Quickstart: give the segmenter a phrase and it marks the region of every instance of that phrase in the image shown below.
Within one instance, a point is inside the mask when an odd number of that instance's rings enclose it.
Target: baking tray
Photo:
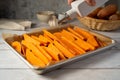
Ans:
[[[32,66],[28,61],[13,48],[10,44],[12,42],[18,40],[16,41],[21,41],[22,39],[21,37],[23,36],[18,34],[4,33],[2,35],[2,37],[6,45],[10,47],[10,49],[14,51],[14,52],[22,61],[26,63],[29,67],[30,68],[39,74],[43,74],[54,70],[59,68],[68,64],[72,64],[72,63],[80,60],[84,58],[86,58],[90,56],[94,55],[101,51],[105,50],[115,45],[116,41],[112,39],[111,38],[101,34],[94,32],[89,30],[89,32],[96,36],[97,38],[107,44],[105,45],[107,46],[101,47],[93,51],[88,52],[82,55],[79,55],[69,59],[62,61],[59,62],[55,64],[49,66],[43,69]],[[73,25],[64,25],[66,26],[54,27],[44,27],[44,29],[45,29],[51,32],[51,33],[54,32],[59,31],[63,29],[67,29],[67,27],[69,27],[73,28],[75,26]],[[33,34],[31,35],[36,35],[43,34],[42,29],[43,31],[43,28],[39,28],[39,29],[32,31],[26,33],[30,35]]]

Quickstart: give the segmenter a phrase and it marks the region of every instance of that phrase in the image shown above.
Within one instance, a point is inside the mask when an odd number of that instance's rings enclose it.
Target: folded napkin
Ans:
[[[25,30],[26,28],[30,28],[32,23],[31,21],[27,20],[21,20],[13,19],[15,20],[11,19],[1,19],[0,22],[0,29],[5,29],[18,30]]]

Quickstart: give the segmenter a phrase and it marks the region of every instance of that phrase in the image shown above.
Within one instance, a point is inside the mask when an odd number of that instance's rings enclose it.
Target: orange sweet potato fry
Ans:
[[[77,40],[73,42],[75,43],[75,44],[83,49],[83,50],[88,51],[91,49],[87,46],[86,46],[85,42],[82,42],[78,40]]]
[[[58,49],[51,43],[50,43],[48,47],[50,47],[53,51],[54,53],[55,51],[56,55],[57,53],[60,58],[61,59],[65,59],[65,58],[62,52]]]
[[[36,45],[37,47],[41,52],[44,56],[46,56],[49,61],[52,61],[52,57],[43,49],[44,48],[39,45]]]
[[[81,39],[84,40],[84,37],[76,32],[72,29],[71,28],[67,28],[69,31]]]
[[[74,42],[74,43],[79,46],[86,51],[92,50],[96,50],[94,49],[96,48],[83,40],[79,39]]]
[[[54,52],[50,47],[43,47],[49,54],[50,55],[52,56],[53,60],[58,61],[59,61],[59,58],[58,53]]]
[[[53,40],[55,40],[59,41],[59,39],[51,33],[49,31],[45,30],[43,30],[44,34],[45,34]]]
[[[46,65],[49,64],[49,60],[43,55],[35,45],[31,43],[24,40],[23,39],[21,43],[29,49],[32,50],[32,51],[36,57],[37,57],[43,61]]]
[[[42,43],[46,43],[51,42],[51,40],[47,38],[42,35],[39,35],[39,41]]]
[[[47,46],[49,47],[44,47],[44,48],[52,57],[55,61],[58,61],[62,59],[65,59],[64,55],[51,43]]]
[[[59,43],[60,42],[55,41],[53,42],[56,47],[62,52],[65,57],[70,58],[74,57],[76,55],[73,54],[68,50]]]
[[[38,37],[33,35],[30,36],[30,37],[36,40],[41,43]]]
[[[38,58],[35,56],[33,52],[31,52],[28,48],[26,51],[26,58],[33,66],[38,67],[45,68],[46,65],[43,63],[45,62],[43,62]]]
[[[92,35],[92,34],[76,26],[75,25],[74,29],[76,32],[83,36],[83,37],[88,38],[94,35]]]
[[[86,41],[97,48],[99,47],[99,45],[95,38],[96,37],[90,37],[87,39],[88,40]]]
[[[54,35],[58,38],[61,45],[67,49],[73,54],[75,55],[77,53],[72,49],[71,49],[67,46],[65,45],[63,41],[61,41],[61,37],[63,36],[60,32],[56,32],[52,35]],[[69,37],[69,36],[68,35],[68,37]]]
[[[43,36],[46,38],[51,42],[53,41],[51,38],[44,33]]]
[[[99,47],[99,45],[96,40],[95,37],[95,36],[88,32],[84,30],[79,28],[80,27],[75,27],[74,30],[85,37],[87,41],[87,42],[96,47]]]
[[[23,34],[24,40],[28,42],[30,42],[34,44],[40,44],[40,42],[32,38],[28,35],[27,34]]]
[[[58,38],[62,38],[60,37],[62,36],[60,32],[56,32],[52,34]]]
[[[71,41],[74,41],[75,39],[72,35],[72,34],[65,30],[62,30],[61,32],[61,36],[65,37],[66,38]]]
[[[15,42],[11,42],[13,43],[11,44],[14,49],[20,53],[21,53],[21,43],[17,41],[13,41]]]
[[[78,54],[84,54],[86,52],[84,50],[75,44],[71,41],[70,41],[64,37],[61,38],[61,39],[64,43],[65,44],[72,49],[74,49],[77,53]]]
[[[37,37],[33,35],[31,37],[36,40],[40,42],[40,45],[45,46],[52,41],[50,41],[50,40],[45,37],[41,35],[38,36],[40,37]]]

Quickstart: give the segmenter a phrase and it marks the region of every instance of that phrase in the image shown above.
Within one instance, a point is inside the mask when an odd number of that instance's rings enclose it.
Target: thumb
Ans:
[[[84,0],[86,1],[88,5],[93,6],[95,6],[96,3],[95,0]]]

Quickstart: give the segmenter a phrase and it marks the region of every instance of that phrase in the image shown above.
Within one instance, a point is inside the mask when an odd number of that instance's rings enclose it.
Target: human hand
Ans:
[[[71,5],[72,2],[76,0],[68,0],[68,5]]]
[[[95,0],[84,0],[86,1],[88,5],[93,6],[96,4]],[[76,0],[68,0],[68,5],[69,5],[74,1]]]

